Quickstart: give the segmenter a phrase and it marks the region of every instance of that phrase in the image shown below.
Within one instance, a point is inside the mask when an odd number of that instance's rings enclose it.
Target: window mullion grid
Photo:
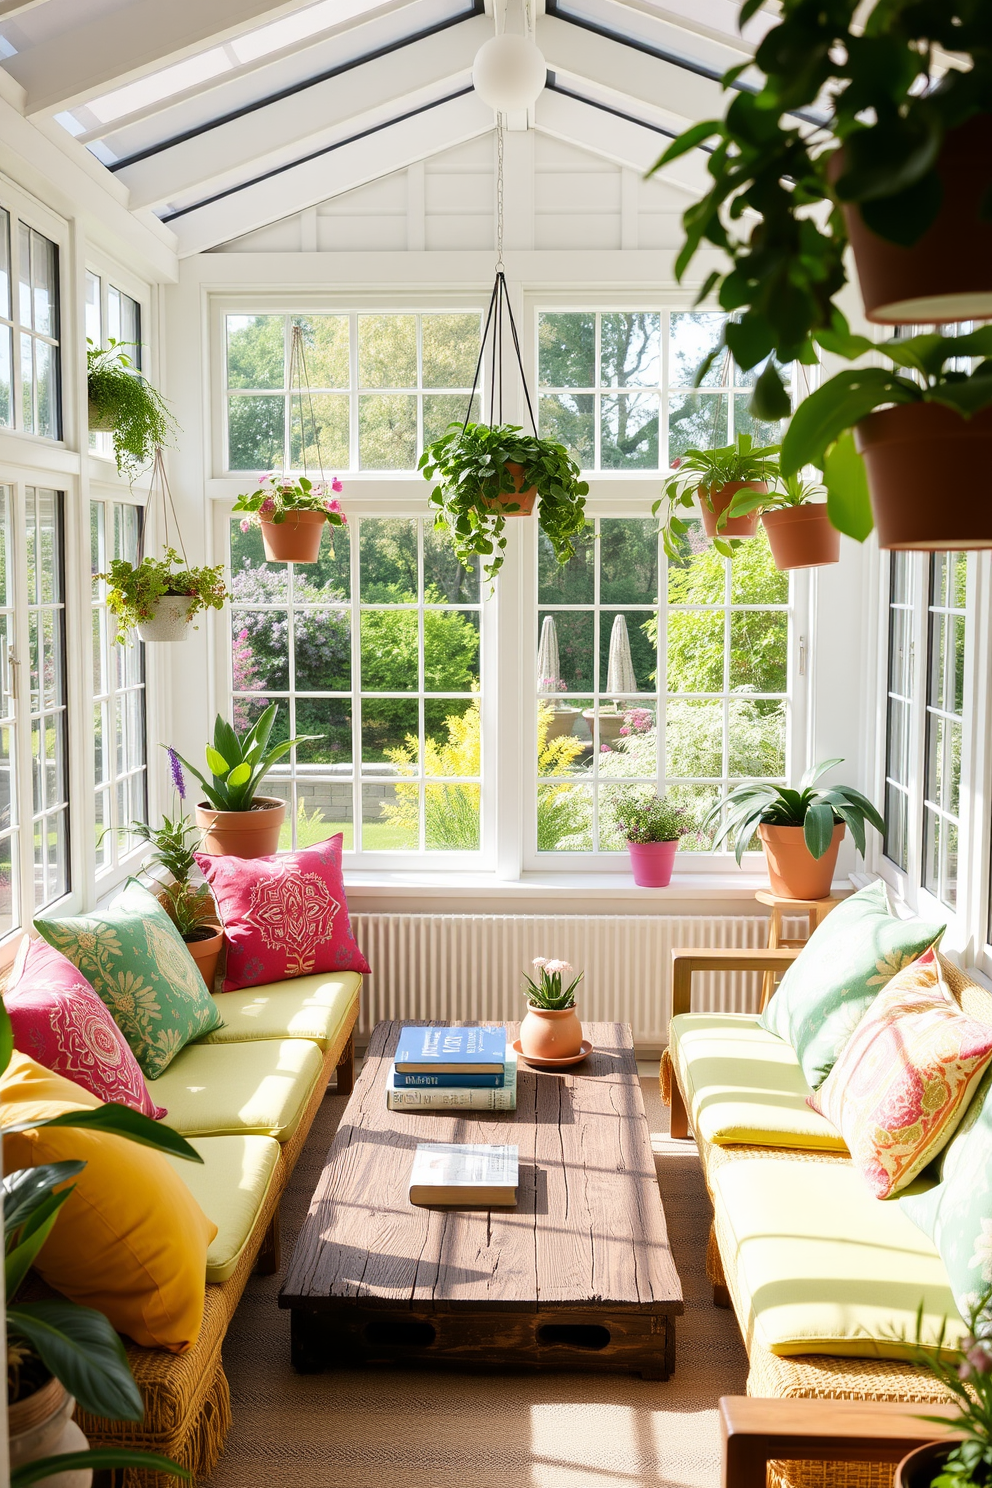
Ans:
[[[363,851],[362,758],[362,691],[361,668],[360,552],[363,517],[352,518],[350,539],[351,649],[352,747],[353,848],[357,852]]]
[[[423,451],[424,441],[423,408],[423,336],[422,315],[418,313],[415,317],[416,338],[417,376],[416,401],[417,416],[416,437],[416,455],[418,462]]]
[[[350,312],[349,317],[349,462],[351,471],[358,471],[360,467],[359,405],[358,385],[359,381],[359,318],[357,312]],[[357,590],[352,592],[357,598]]]
[[[285,401],[283,471],[288,472],[293,469],[292,454],[292,404],[291,363],[292,315],[285,315],[284,320],[284,369]],[[290,737],[294,737],[291,731]]]
[[[670,325],[670,311],[666,308],[661,313],[661,376],[659,454],[659,470],[664,471],[670,469],[669,450],[669,400],[670,378],[670,351],[669,347]],[[666,559],[666,585],[667,583],[667,557]]]
[[[424,643],[424,519],[416,519],[417,538],[418,586],[417,622],[418,626],[418,658],[417,662],[418,682],[418,804],[419,808],[418,844],[421,854],[426,850],[425,723],[425,689],[426,685]]]
[[[602,383],[601,312],[597,311],[595,315],[594,334],[595,338],[594,355],[594,390],[593,395],[594,431],[594,469],[598,471],[602,470],[602,453],[601,442],[602,420]],[[598,576],[598,555],[595,567]]]

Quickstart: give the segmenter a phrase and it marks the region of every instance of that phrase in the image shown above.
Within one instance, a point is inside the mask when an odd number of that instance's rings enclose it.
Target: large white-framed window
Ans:
[[[0,202],[0,425],[53,440],[61,439],[59,245],[17,214],[9,205]]]
[[[101,273],[88,268],[85,275],[84,328],[86,340],[97,347],[104,347],[111,338],[122,344],[125,353],[139,370],[143,368],[145,360],[142,338],[142,313],[140,301],[116,285],[108,273]],[[111,435],[106,431],[89,430],[89,449],[95,453],[109,459],[112,454]]]

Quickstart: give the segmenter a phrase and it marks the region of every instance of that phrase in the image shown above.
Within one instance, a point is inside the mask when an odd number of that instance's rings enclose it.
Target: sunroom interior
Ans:
[[[0,0],[0,1025],[8,1364],[3,1482],[278,1488],[616,1488],[931,1484],[897,1465],[913,1447],[954,1454],[960,1406],[992,1371],[992,1096],[992,506],[992,339],[988,42],[979,6],[838,6],[829,21],[784,0]],[[885,171],[915,127],[930,131],[901,184],[850,188],[816,157],[840,143],[849,163],[887,118],[857,60],[872,45],[880,94],[908,53]],[[419,1191],[414,1166],[443,1150],[491,1187]],[[992,1420],[986,1403],[962,1477],[960,1488],[992,1482]],[[904,287],[902,258],[938,239],[946,257],[917,293]],[[815,530],[823,551],[786,555],[786,526]],[[874,287],[860,256],[867,236],[889,253]]]

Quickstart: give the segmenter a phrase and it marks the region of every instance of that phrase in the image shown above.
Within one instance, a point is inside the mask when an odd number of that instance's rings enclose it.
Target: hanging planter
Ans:
[[[688,532],[688,521],[677,514],[680,508],[692,509],[698,501],[704,531],[722,555],[730,557],[738,541],[756,535],[760,503],[747,503],[752,508],[734,516],[729,509],[743,490],[761,495],[768,493],[769,482],[778,477],[778,445],[754,449],[750,435],[740,433],[732,445],[710,450],[689,449],[685,455],[673,462],[674,473],[664,485],[662,497],[651,507],[654,515],[661,514],[663,543],[667,555],[675,560],[681,557],[677,541]]]
[[[134,365],[124,348],[131,344],[109,338],[107,347],[99,348],[87,337],[88,424],[91,430],[111,433],[117,470],[131,481],[151,460],[158,449],[168,444],[177,426],[162,397]]]
[[[208,608],[221,609],[227,597],[223,565],[193,568],[188,564],[172,496],[167,481],[161,447],[155,451],[152,479],[146,509],[146,524],[160,500],[165,540],[164,557],[158,560],[143,556],[144,527],[135,564],[125,559],[113,559],[109,572],[94,575],[94,583],[105,582],[108,586],[106,601],[117,622],[117,642],[131,645],[135,631],[144,643],[187,641],[196,614]],[[170,546],[170,510],[177,540],[183,553]]]
[[[825,503],[812,499],[823,494],[822,486],[796,475],[776,478],[774,491],[764,497],[740,492],[730,506],[731,515],[759,510],[777,570],[782,571],[832,564],[839,561],[840,551],[839,533],[830,523]]]

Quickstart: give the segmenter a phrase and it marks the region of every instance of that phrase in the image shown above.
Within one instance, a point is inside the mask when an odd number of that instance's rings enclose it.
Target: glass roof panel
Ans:
[[[108,123],[204,82],[231,68],[232,63],[224,47],[219,47],[202,53],[89,101],[87,107],[99,122]]]

